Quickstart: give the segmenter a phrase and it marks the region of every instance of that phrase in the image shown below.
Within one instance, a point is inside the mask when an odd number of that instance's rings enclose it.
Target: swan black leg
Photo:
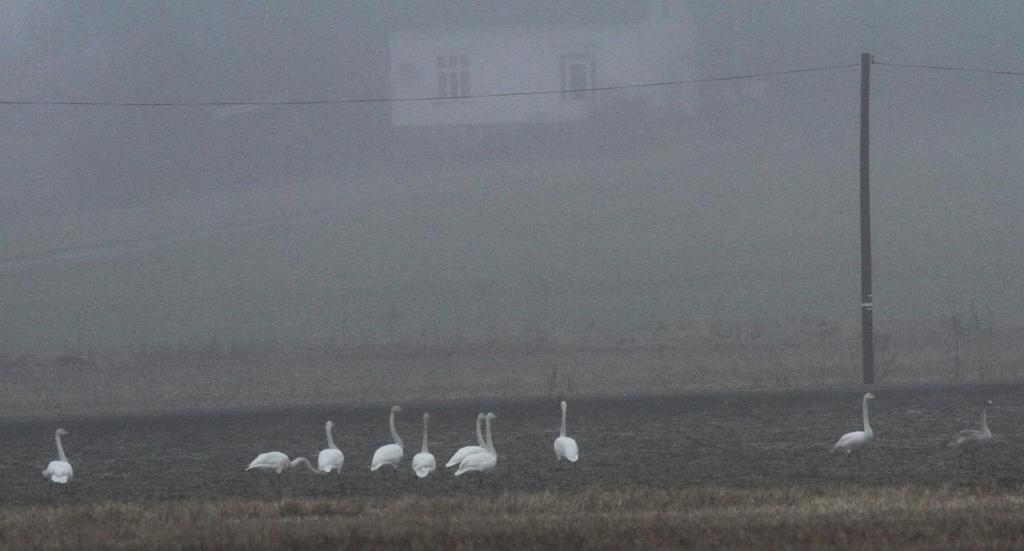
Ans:
[[[272,481],[276,495],[277,495],[278,499],[282,499],[283,497],[282,483],[280,474],[276,477],[272,475]]]

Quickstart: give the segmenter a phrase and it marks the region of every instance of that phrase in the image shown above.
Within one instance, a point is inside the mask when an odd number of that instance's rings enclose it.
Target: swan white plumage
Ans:
[[[422,447],[420,452],[414,455],[411,463],[412,469],[418,478],[425,478],[432,472],[436,470],[436,460],[433,454],[430,453],[428,447],[428,424],[430,416],[429,413],[423,413],[423,434]]]
[[[561,426],[559,435],[554,441],[554,451],[559,462],[564,458],[570,462],[575,463],[579,458],[579,452],[577,443],[573,438],[566,436],[566,419],[567,403],[563,400],[561,404],[562,415],[561,420]]]
[[[496,468],[497,454],[493,444],[491,425],[491,420],[497,417],[494,413],[487,413],[485,417],[486,435],[485,451],[469,455],[461,461],[459,467],[454,474],[457,477],[468,472],[476,472],[480,475],[485,472],[493,471]],[[478,479],[478,484],[482,484],[482,477]]]
[[[856,455],[859,462],[861,450],[872,442],[873,438],[873,432],[869,422],[868,401],[876,398],[872,393],[866,393],[862,400],[862,407],[864,430],[852,432],[845,434],[840,438],[832,449],[832,453],[839,452],[844,453],[847,457],[852,454]]]
[[[52,483],[66,484],[72,480],[73,476],[73,469],[66,456],[62,445],[61,436],[70,434],[64,428],[58,428],[55,432],[55,437],[58,459],[49,462],[46,469],[42,471],[42,475]]]
[[[971,455],[972,461],[976,460],[976,453],[992,442],[992,434],[988,426],[987,419],[987,406],[994,406],[993,401],[987,400],[982,412],[981,419],[981,430],[971,429],[961,430],[957,435],[951,446],[956,447],[959,452],[957,459],[957,467],[960,467],[963,456],[967,454]]]
[[[477,445],[465,446],[457,450],[445,465],[446,468],[458,466],[465,457],[477,453],[488,451],[485,447],[486,443],[482,434],[482,423],[485,417],[485,413],[479,413],[476,422],[476,427]]]
[[[272,451],[259,454],[248,466],[245,470],[248,471],[252,470],[269,474],[275,474],[280,475],[285,471],[300,465],[305,465],[311,472],[318,473],[318,472],[305,457],[298,457],[292,460],[284,453],[277,451]]]
[[[376,471],[384,467],[389,467],[393,470],[397,469],[404,455],[403,443],[396,430],[395,425],[395,414],[403,411],[400,405],[392,406],[389,420],[391,435],[395,443],[380,446],[375,452],[372,458],[371,465],[371,471]]]
[[[325,430],[328,447],[320,451],[318,455],[317,464],[318,471],[325,473],[337,472],[340,474],[344,461],[344,455],[340,449],[336,446],[332,434],[332,430],[335,424],[329,420],[325,424]]]
[[[269,477],[271,486],[280,492],[280,481],[282,473],[288,470],[299,466],[304,465],[312,472],[320,474],[305,457],[298,457],[291,461],[286,454],[276,451],[272,451],[259,454],[248,466],[245,470],[250,472],[250,470],[264,473]]]

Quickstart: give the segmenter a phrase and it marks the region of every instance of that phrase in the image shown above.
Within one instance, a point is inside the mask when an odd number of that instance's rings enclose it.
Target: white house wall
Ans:
[[[656,0],[651,3],[647,19],[642,24],[635,27],[641,49],[642,68],[641,81],[648,82],[677,81],[697,78],[697,55],[696,28],[691,15],[684,2],[677,0]],[[653,107],[671,111],[678,115],[693,114],[699,92],[696,84],[683,84],[645,89],[644,95]]]
[[[678,70],[679,54],[652,53],[651,48],[642,42],[664,39],[652,35],[652,30],[643,22],[561,28],[475,28],[456,31],[402,30],[393,32],[390,39],[391,95],[397,98],[434,97],[438,95],[438,55],[469,55],[470,91],[471,95],[527,91],[561,89],[560,59],[563,54],[592,53],[595,64],[595,85],[614,86],[650,81],[655,73],[662,78],[677,78],[670,73]],[[664,96],[641,89],[602,93],[589,100],[566,99],[559,94],[417,102],[397,102],[392,104],[392,121],[395,126],[473,125],[559,122],[587,118],[594,103],[616,97],[646,94],[646,98]],[[661,67],[668,60],[677,67]]]

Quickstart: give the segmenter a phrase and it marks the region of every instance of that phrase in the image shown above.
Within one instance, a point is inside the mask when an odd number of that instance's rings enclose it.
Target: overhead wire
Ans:
[[[958,72],[1018,76],[1024,76],[1024,72],[1016,71],[993,70],[958,67],[933,65],[911,64],[888,62],[872,61],[872,64],[877,65],[906,68],[914,68]]]
[[[705,78],[700,78],[570,89],[519,91],[501,92],[450,97],[434,96],[408,97],[384,97],[296,100],[264,101],[217,101],[169,102],[94,101],[32,100],[0,100],[0,105],[74,106],[123,107],[218,107],[241,106],[302,106],[371,103],[387,103],[453,101],[483,98],[496,98],[610,91],[741,80],[802,73],[825,71],[859,66],[859,63],[851,63],[794,69]]]

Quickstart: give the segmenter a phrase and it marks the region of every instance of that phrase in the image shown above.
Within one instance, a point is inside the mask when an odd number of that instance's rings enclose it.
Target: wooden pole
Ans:
[[[861,279],[862,349],[863,384],[874,384],[873,310],[871,236],[870,217],[869,142],[869,114],[870,70],[872,59],[871,53],[861,53],[861,114],[860,137],[860,219],[861,241]]]

